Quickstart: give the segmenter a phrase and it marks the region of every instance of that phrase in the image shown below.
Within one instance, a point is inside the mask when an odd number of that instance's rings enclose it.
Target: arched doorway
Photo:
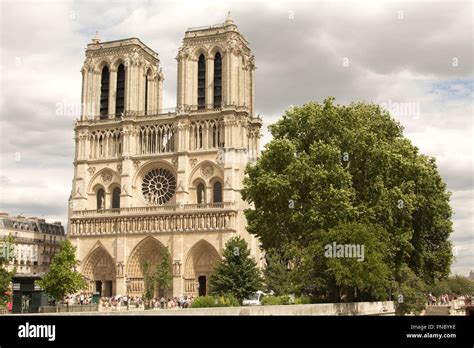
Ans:
[[[128,285],[127,293],[133,296],[141,296],[145,291],[145,268],[148,276],[152,276],[155,272],[164,255],[165,255],[167,251],[165,246],[155,238],[151,237],[147,237],[139,242],[132,252],[128,260],[126,269],[127,271],[127,281]],[[155,296],[172,296],[172,284],[171,288],[166,290],[166,292],[160,292],[155,288]],[[170,268],[172,264],[170,259]]]
[[[184,294],[190,296],[205,296],[209,290],[208,284],[209,278],[212,273],[214,268],[221,258],[216,249],[208,242],[204,240],[201,240],[194,245],[190,250],[186,259],[184,275]]]
[[[89,283],[88,292],[99,292],[101,296],[110,297],[115,295],[116,281],[116,271],[114,262],[112,257],[105,249],[102,245],[98,245],[89,255],[84,263],[82,273],[87,279]]]

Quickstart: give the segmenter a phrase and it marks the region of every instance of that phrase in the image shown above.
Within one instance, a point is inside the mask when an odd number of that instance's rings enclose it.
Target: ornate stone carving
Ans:
[[[178,52],[177,59],[180,59],[189,57],[190,53],[190,50],[188,46],[182,46],[179,50]]]
[[[146,200],[148,204],[162,205],[168,202],[173,196],[175,192],[176,188],[176,179],[173,174],[169,171],[163,168],[156,168],[148,172],[143,179],[142,186],[142,193]]]
[[[104,183],[108,183],[111,182],[113,175],[110,171],[105,171],[101,174],[101,178]]]
[[[86,170],[91,174],[89,175],[93,175],[95,173],[96,169],[95,167],[90,167]]]
[[[173,265],[173,276],[178,277],[181,275],[181,264],[180,260],[174,260]]]
[[[139,167],[141,163],[140,160],[134,160],[133,163],[134,168],[138,168]]]
[[[124,264],[122,262],[118,262],[120,263],[117,263],[116,269],[117,273],[117,277],[122,277],[123,275]]]
[[[213,175],[214,171],[214,170],[213,166],[209,164],[206,164],[201,167],[201,173],[204,177],[208,178]]]
[[[177,167],[178,165],[178,159],[179,158],[175,157],[171,160],[174,167]]]
[[[190,158],[190,164],[193,169],[196,165],[198,161],[196,158],[192,158],[191,160]]]
[[[123,170],[122,165],[123,164],[117,164],[117,170],[121,175],[122,172],[122,168]]]

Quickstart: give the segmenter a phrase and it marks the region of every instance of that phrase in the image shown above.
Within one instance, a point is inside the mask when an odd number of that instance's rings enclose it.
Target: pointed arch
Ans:
[[[222,203],[223,199],[222,184],[219,180],[216,180],[213,185],[213,199],[212,203]]]
[[[204,109],[206,105],[206,96],[205,98],[206,92],[206,59],[204,55],[205,54],[200,54],[200,55],[198,59],[198,65],[197,78],[198,82],[197,91],[197,101],[198,109]]]
[[[123,114],[125,106],[125,68],[124,64],[119,64],[117,70],[117,87],[116,92],[115,113],[115,117],[120,117],[122,113]]]
[[[163,257],[166,253],[167,249],[162,243],[152,236],[146,237],[137,244],[130,255],[127,262],[126,269],[126,275],[129,282],[128,294],[140,295],[145,291],[144,276],[144,263],[148,263],[148,271],[149,275],[153,274],[156,270]],[[171,259],[170,264],[171,266]]]
[[[114,187],[112,191],[112,202],[111,208],[114,209],[119,209],[120,207],[120,199],[121,191],[120,187]]]
[[[216,52],[216,53],[214,57],[214,68],[213,95],[213,102],[214,108],[220,108],[222,104],[222,57],[220,52]]]
[[[101,187],[99,187],[96,192],[96,209],[99,210],[105,209],[105,190]]]
[[[153,79],[152,72],[151,68],[147,68],[144,78],[145,82],[144,99],[144,109],[145,115],[147,115],[149,110],[149,107],[151,99],[149,95],[150,93],[150,83],[151,85]]]
[[[82,273],[86,278],[89,283],[89,292],[99,292],[104,296],[112,296],[115,292],[116,270],[114,259],[101,243],[97,242],[84,260],[82,267]]]
[[[103,119],[108,117],[109,111],[109,90],[110,72],[109,68],[106,64],[102,69],[101,71],[101,75],[100,98],[100,118]]]
[[[206,295],[209,286],[207,286],[209,278],[218,262],[221,260],[221,256],[214,246],[213,246],[206,240],[202,239],[195,244],[189,251],[186,259],[184,271],[184,293],[190,295]]]
[[[224,175],[224,173],[222,167],[217,165],[216,164],[215,162],[208,160],[204,160],[197,165],[192,169],[190,174],[189,177],[188,185],[192,186],[196,179],[200,178],[206,182],[206,183],[209,182],[210,178],[206,178],[201,175],[201,171],[202,167],[207,166],[211,166],[213,169],[213,175],[217,177],[222,179]]]

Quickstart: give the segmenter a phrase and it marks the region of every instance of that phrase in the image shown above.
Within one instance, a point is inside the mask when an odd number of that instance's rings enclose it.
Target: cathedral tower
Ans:
[[[165,110],[161,106],[163,77],[157,53],[135,38],[106,42],[101,42],[97,35],[87,47],[83,72],[82,113],[75,125],[75,153],[73,186],[69,212],[69,237],[77,247],[80,269],[89,281],[89,291],[99,291],[105,296],[120,294],[140,295],[144,292],[146,272],[153,272],[164,255],[169,255],[174,280],[171,289],[166,289],[166,296],[207,294],[209,277],[221,256],[226,241],[234,235],[240,235],[246,239],[255,258],[259,261],[260,253],[256,239],[247,233],[243,210],[249,207],[240,194],[246,164],[258,158],[261,120],[254,115],[254,58],[247,43],[229,16],[224,23],[206,27],[188,29],[178,54],[177,107]]]

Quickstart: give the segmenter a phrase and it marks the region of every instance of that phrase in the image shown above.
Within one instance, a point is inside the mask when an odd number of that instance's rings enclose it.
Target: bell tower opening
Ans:
[[[197,98],[198,109],[204,109],[205,107],[205,94],[206,90],[205,85],[206,81],[205,77],[206,73],[206,67],[205,58],[203,54],[202,53],[199,57],[198,66],[198,90],[197,88],[198,100]]]
[[[120,64],[117,70],[117,83],[116,98],[116,102],[115,117],[120,117],[123,112],[124,112],[125,100],[125,68],[123,64]]]
[[[222,61],[221,56],[219,52],[217,52],[214,59],[214,108],[218,108],[221,107],[222,99]]]
[[[109,110],[108,106],[109,102],[109,81],[110,75],[108,66],[104,66],[102,70],[101,76],[100,101],[100,118],[103,119],[108,117]]]

